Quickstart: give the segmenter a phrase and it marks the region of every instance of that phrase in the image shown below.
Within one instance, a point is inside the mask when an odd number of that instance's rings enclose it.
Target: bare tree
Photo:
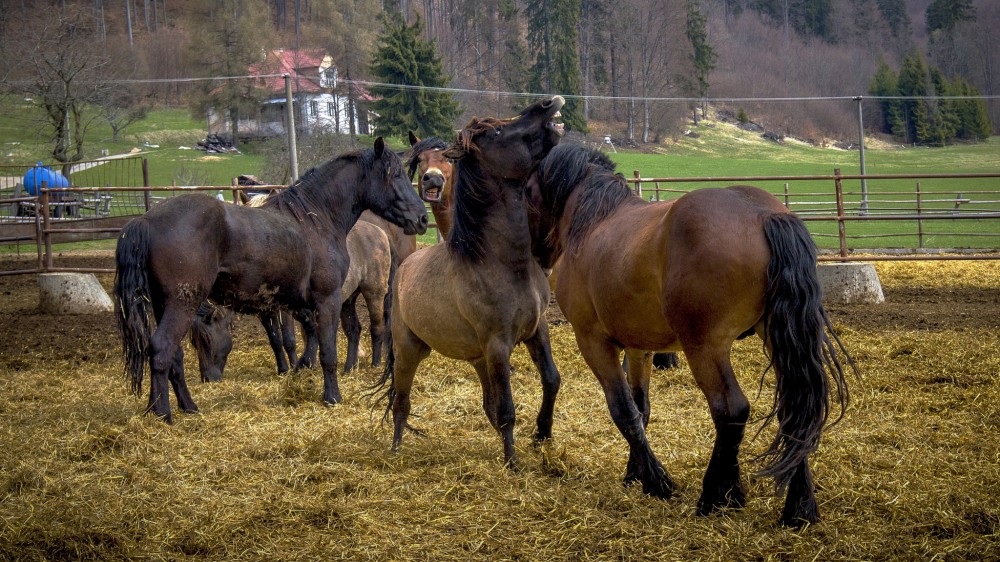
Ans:
[[[15,49],[14,58],[20,63],[13,70],[12,77],[22,93],[27,94],[43,112],[53,145],[52,155],[58,161],[66,163],[84,159],[86,133],[98,117],[98,113],[92,110],[93,105],[103,98],[112,86],[110,79],[113,70],[118,61],[106,42],[99,39],[101,31],[92,14],[80,6],[67,6],[65,10],[56,15],[26,19],[11,39]]]

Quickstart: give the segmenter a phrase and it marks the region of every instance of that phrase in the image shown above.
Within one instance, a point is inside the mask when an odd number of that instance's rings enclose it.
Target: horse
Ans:
[[[540,374],[543,392],[535,439],[539,441],[551,438],[553,409],[560,378],[552,358],[545,312],[549,302],[549,288],[542,270],[530,252],[530,234],[522,198],[524,182],[543,157],[560,140],[562,132],[553,122],[565,100],[559,96],[538,101],[511,119],[475,118],[459,133],[457,142],[442,153],[457,163],[454,193],[453,225],[444,243],[418,250],[397,270],[391,329],[392,351],[388,356],[382,383],[389,382],[385,416],[392,412],[394,428],[392,449],[399,450],[410,411],[410,392],[417,366],[434,350],[446,356],[472,363],[483,387],[483,408],[493,427],[502,436],[505,465],[517,468],[513,432],[515,414],[510,384],[510,356],[515,346],[523,342]]]
[[[453,199],[454,162],[444,155],[450,145],[438,137],[420,139],[410,130],[409,139],[411,146],[410,155],[406,163],[410,177],[418,176],[417,183],[421,198],[429,203],[439,232],[439,240],[445,239],[452,225],[451,211]]]
[[[602,387],[612,419],[630,446],[625,483],[640,482],[646,494],[667,499],[676,486],[651,449],[645,432],[649,417],[650,352],[683,350],[695,380],[707,399],[717,435],[697,506],[699,516],[745,505],[747,491],[741,480],[738,453],[751,407],[733,372],[729,354],[734,340],[757,333],[776,373],[777,388],[768,421],[778,418],[778,434],[758,460],[765,464],[758,474],[774,478],[778,494],[788,490],[780,522],[793,527],[819,520],[808,455],[816,450],[830,412],[830,394],[836,389],[842,419],[849,397],[840,353],[857,374],[857,367],[832,328],[822,304],[816,269],[816,248],[803,222],[768,192],[752,186],[698,189],[672,201],[652,203],[636,196],[603,153],[577,145],[560,145],[549,154],[526,185],[534,253],[544,266],[562,258],[556,289],[557,302],[573,329],[579,350]],[[625,374],[619,358],[623,349],[630,362]]]
[[[347,250],[351,262],[342,289],[343,302],[340,311],[341,324],[348,343],[343,373],[347,373],[356,367],[360,342],[361,325],[358,319],[356,303],[359,296],[364,295],[370,320],[369,324],[372,346],[372,365],[376,367],[381,364],[385,326],[389,326],[391,305],[389,287],[397,264],[415,250],[416,240],[414,235],[405,234],[400,227],[366,210],[347,235]],[[290,366],[311,367],[316,364],[317,342],[314,338],[308,338],[301,360],[297,360],[295,331],[291,316],[287,311],[263,313],[260,318],[275,356],[279,375],[287,372]],[[261,207],[270,195],[256,195],[245,200],[245,204],[252,207]],[[382,302],[375,302],[380,294]]]
[[[117,328],[122,340],[126,376],[134,393],[140,393],[147,360],[150,368],[150,390],[147,410],[168,423],[172,422],[167,381],[172,385],[180,411],[198,412],[184,379],[181,339],[191,326],[198,307],[207,299],[241,313],[256,314],[284,307],[306,319],[306,329],[317,336],[324,379],[322,398],[324,404],[339,404],[341,396],[337,381],[336,312],[342,300],[341,288],[349,267],[345,236],[366,208],[415,234],[427,231],[426,209],[406,177],[399,157],[378,137],[372,148],[346,153],[306,173],[297,182],[256,209],[225,203],[197,192],[168,199],[126,224],[117,240],[114,288]],[[156,317],[155,333],[151,328],[150,316]]]
[[[364,296],[369,316],[369,330],[371,341],[371,361],[373,368],[381,365],[386,323],[383,308],[394,263],[388,238],[384,231],[374,224],[360,220],[347,235],[346,241],[350,264],[341,292],[344,299],[340,311],[341,327],[347,339],[347,355],[342,373],[346,373],[356,368],[359,356],[360,338],[362,327],[357,314],[357,298]],[[227,309],[206,303],[199,310],[191,330],[191,342],[198,355],[202,382],[220,381],[232,346],[231,326],[233,314]],[[266,330],[277,322],[283,330],[277,331],[279,344],[272,343],[272,349],[278,359],[279,372],[286,372],[288,364],[297,364],[293,317],[285,310],[262,313],[261,320]],[[314,337],[303,356],[311,356],[310,366],[315,363],[316,342]],[[290,335],[284,333],[286,327],[290,328]],[[287,352],[287,362],[281,360]],[[279,371],[284,364],[286,371]]]

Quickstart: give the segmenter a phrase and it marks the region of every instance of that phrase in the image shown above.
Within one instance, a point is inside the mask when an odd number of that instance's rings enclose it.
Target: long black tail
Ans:
[[[149,226],[145,219],[139,218],[131,221],[124,227],[119,236],[115,255],[116,263],[116,270],[113,289],[115,312],[118,331],[121,338],[124,361],[124,375],[130,382],[131,390],[138,395],[141,391],[151,332],[152,303],[149,286],[148,265],[150,247]]]
[[[857,368],[833,329],[822,303],[822,293],[816,270],[816,248],[803,222],[793,214],[773,214],[765,220],[764,231],[773,256],[767,270],[768,282],[765,306],[765,332],[771,351],[771,365],[775,368],[777,384],[773,407],[767,419],[778,417],[778,433],[770,446],[760,457],[766,462],[759,475],[774,477],[779,492],[783,492],[797,468],[817,447],[830,411],[829,393],[832,387],[836,388],[840,405],[840,418],[844,414],[849,398],[843,366],[837,354],[838,350],[857,374]]]

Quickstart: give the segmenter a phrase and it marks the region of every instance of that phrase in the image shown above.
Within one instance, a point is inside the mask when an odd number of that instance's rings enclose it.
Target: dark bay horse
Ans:
[[[759,474],[774,477],[779,493],[788,490],[780,522],[793,527],[819,519],[807,456],[816,449],[830,409],[829,395],[835,387],[842,415],[849,396],[839,352],[853,368],[854,363],[833,331],[821,301],[821,290],[817,280],[815,247],[804,223],[767,192],[751,186],[699,189],[670,202],[650,203],[635,195],[602,153],[576,145],[562,145],[552,151],[527,185],[535,253],[544,264],[562,258],[556,289],[557,303],[573,327],[580,351],[604,390],[611,416],[630,446],[625,482],[640,481],[646,493],[669,499],[676,486],[649,447],[645,430],[649,417],[650,351],[683,351],[698,385],[707,398],[717,436],[696,509],[701,516],[725,507],[742,507],[746,490],[741,480],[738,453],[750,409],[729,362],[733,341],[756,332],[762,339],[778,381],[773,408],[767,419],[778,418],[778,433],[761,459],[767,462]],[[623,372],[619,358],[623,348],[629,360],[629,373]]]
[[[513,431],[515,416],[510,383],[510,356],[517,343],[525,343],[542,379],[543,397],[537,420],[536,440],[548,439],[551,435],[553,408],[560,377],[553,363],[544,313],[549,303],[549,289],[544,273],[531,254],[530,235],[523,200],[523,184],[538,163],[559,140],[562,132],[552,121],[564,103],[562,96],[536,102],[511,119],[474,119],[460,133],[457,143],[444,152],[444,156],[457,161],[452,228],[445,243],[421,249],[401,264],[396,276],[391,331],[393,350],[388,359],[384,380],[392,379],[388,394],[394,424],[393,449],[399,448],[410,411],[410,392],[417,366],[433,350],[452,358],[466,360],[474,366],[483,387],[483,406],[490,423],[502,435],[505,463],[516,467]]]
[[[344,154],[311,171],[259,209],[228,204],[198,193],[168,199],[126,225],[117,241],[114,291],[118,329],[122,338],[126,372],[134,392],[140,392],[147,359],[150,369],[149,411],[168,422],[171,418],[167,381],[172,385],[181,411],[198,412],[184,379],[181,339],[190,328],[198,307],[207,299],[247,315],[286,308],[309,319],[307,331],[316,333],[324,376],[323,403],[332,404],[342,400],[337,382],[336,330],[343,282],[349,268],[345,237],[366,208],[413,233],[426,232],[427,218],[424,206],[408,180],[398,156],[379,137],[370,149]],[[156,318],[155,333],[151,329],[150,315]]]
[[[411,147],[407,161],[407,168],[411,179],[416,173],[418,188],[422,199],[430,204],[441,240],[446,238],[452,224],[451,210],[453,202],[454,162],[444,155],[450,144],[437,137],[420,139],[411,131],[408,136]]]
[[[341,327],[347,339],[347,354],[342,372],[347,373],[357,366],[362,328],[357,312],[357,299],[364,296],[368,313],[371,344],[371,361],[373,368],[381,365],[386,329],[384,309],[393,263],[390,243],[384,231],[374,224],[360,220],[347,235],[346,244],[351,263],[341,291],[344,300],[340,310]],[[220,381],[232,344],[231,326],[234,314],[226,308],[205,303],[199,310],[191,329],[191,342],[198,355],[202,382]],[[285,358],[284,366],[296,363],[294,320],[287,311],[281,310],[277,320],[261,318],[267,328],[268,322],[277,322],[290,329],[291,335],[278,331],[280,344],[272,344],[272,349],[278,359],[279,373]],[[316,342],[314,337],[303,355],[312,357],[309,366],[315,364]]]

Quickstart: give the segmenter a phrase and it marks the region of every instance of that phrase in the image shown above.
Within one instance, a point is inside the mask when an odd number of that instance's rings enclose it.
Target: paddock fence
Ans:
[[[1000,173],[859,175],[841,174],[839,168],[829,175],[672,178],[644,178],[637,170],[626,181],[639,196],[652,201],[673,200],[694,189],[717,185],[751,184],[766,188],[806,222],[820,250],[819,261],[945,260],[1000,260]],[[43,185],[37,196],[0,196],[0,244],[33,250],[37,260],[32,268],[0,271],[0,275],[64,272],[111,273],[114,269],[85,269],[59,266],[55,260],[54,244],[115,238],[127,221],[143,213],[158,202],[181,193],[203,192],[237,202],[241,191],[259,192],[286,187],[274,185],[240,186],[235,178],[230,186],[111,186],[50,189]],[[142,183],[149,183],[145,160],[140,163]]]

